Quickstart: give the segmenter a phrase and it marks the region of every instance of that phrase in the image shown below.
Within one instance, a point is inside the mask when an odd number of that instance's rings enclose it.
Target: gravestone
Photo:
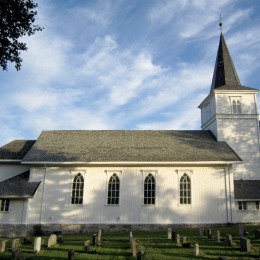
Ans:
[[[136,248],[137,244],[135,239],[132,239],[131,247],[132,251],[132,256],[135,257],[136,257],[137,251],[136,253]]]
[[[36,253],[40,252],[41,248],[41,237],[36,237],[34,241],[34,252]]]
[[[187,243],[187,239],[186,236],[183,236],[182,239],[182,243],[185,244]]]
[[[244,236],[245,232],[245,224],[241,223],[238,225],[239,231],[239,236]]]
[[[178,234],[176,234],[176,244],[180,244],[180,235]]]
[[[16,238],[17,239],[13,239],[12,242],[11,248],[14,249],[19,248],[20,244],[20,239]]]
[[[251,250],[251,248],[250,239],[248,239],[244,237],[240,237],[240,249],[243,251],[250,252]]]
[[[26,244],[32,244],[32,242],[29,236],[25,236],[23,240],[23,243]]]
[[[199,256],[199,244],[195,244],[194,247],[194,256]]]
[[[0,243],[0,253],[5,252],[6,248],[6,244],[8,240],[1,240]]]
[[[225,244],[228,246],[232,246],[232,235],[228,234],[226,234]]]
[[[260,238],[260,230],[255,230],[255,238],[258,239]]]
[[[50,247],[56,244],[57,244],[57,235],[55,234],[51,234],[49,238],[48,239],[47,247],[49,248]]]
[[[210,229],[208,229],[208,238],[211,238],[212,236],[212,230]]]
[[[17,260],[21,258],[21,252],[19,248],[14,248],[12,249],[11,250],[11,260]]]
[[[168,239],[172,239],[172,229],[170,228],[168,228],[167,237]]]
[[[95,234],[93,234],[92,241],[92,245],[95,246],[96,246],[97,242],[97,235]]]
[[[140,248],[137,250],[137,260],[141,260],[142,254],[142,252]]]
[[[129,233],[129,240],[130,244],[133,238],[133,234],[131,230]]]
[[[86,240],[84,243],[84,251],[87,252],[90,250],[90,240]]]
[[[219,260],[227,260],[227,257],[223,256],[219,256]]]
[[[220,231],[218,230],[216,231],[215,231],[214,235],[214,239],[216,242],[220,242]]]
[[[74,260],[74,250],[73,249],[69,249],[68,252],[68,260]]]
[[[98,245],[102,244],[101,243],[102,230],[100,229],[98,232]]]
[[[176,232],[173,230],[172,229],[171,235],[172,239],[172,241],[173,243],[176,239]]]
[[[204,229],[205,228],[201,227],[199,229],[199,235],[202,236],[204,235]]]

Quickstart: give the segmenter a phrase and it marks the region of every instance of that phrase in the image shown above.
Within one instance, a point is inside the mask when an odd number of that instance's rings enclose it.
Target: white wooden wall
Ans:
[[[89,167],[87,168],[33,168],[32,171],[31,181],[42,181],[41,185],[34,199],[29,202],[29,209],[27,219],[27,223],[34,224],[42,223],[43,224],[60,223],[64,224],[77,223],[122,223],[141,224],[152,223],[156,224],[178,223],[223,223],[230,222],[230,211],[228,198],[230,194],[233,198],[233,185],[230,191],[225,188],[229,186],[227,172],[227,168],[201,167],[187,167],[183,168],[165,167]],[[143,205],[143,182],[146,175],[142,176],[142,172],[147,170],[158,171],[155,175],[156,181],[156,205]],[[179,180],[184,171],[190,174],[192,185],[192,205],[179,205]],[[83,205],[70,205],[71,191],[71,185],[74,177],[79,171],[84,177],[84,200]],[[120,205],[107,205],[107,183],[110,177],[115,171],[120,179]],[[232,200],[232,209],[234,212],[234,201]]]

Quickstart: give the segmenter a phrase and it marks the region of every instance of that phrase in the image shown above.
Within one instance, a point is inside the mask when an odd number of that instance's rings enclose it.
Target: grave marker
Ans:
[[[202,236],[204,235],[204,229],[205,228],[201,227],[199,229],[199,235]]]
[[[87,252],[90,250],[90,240],[86,240],[84,243],[84,251]]]
[[[131,230],[129,233],[129,240],[130,244],[133,238],[133,234]]]
[[[11,248],[14,249],[19,248],[20,244],[20,239],[16,238],[17,239],[13,239],[12,242]]]
[[[251,248],[250,239],[248,239],[244,237],[240,237],[240,249],[243,251],[250,252],[251,250]]]
[[[95,246],[96,246],[97,242],[97,235],[95,234],[93,234],[92,241],[92,245]]]
[[[260,230],[255,230],[255,238],[258,239],[260,238]]]
[[[48,239],[47,247],[49,248],[50,247],[56,244],[57,244],[57,235],[55,234],[51,234],[49,238]]]
[[[170,228],[168,228],[167,237],[168,239],[172,239],[172,229]]]
[[[36,253],[40,252],[41,248],[41,237],[36,237],[34,241],[34,252]]]
[[[218,230],[216,231],[215,231],[214,235],[214,239],[216,242],[220,242],[220,231]]]
[[[241,223],[238,225],[239,231],[239,236],[243,236],[245,233],[245,224]]]
[[[69,249],[68,252],[68,260],[74,260],[74,250],[73,249]]]
[[[0,252],[5,252],[6,248],[6,244],[8,240],[1,240],[0,243]]]
[[[136,253],[136,248],[137,244],[135,239],[132,239],[131,247],[132,249],[132,256],[135,257],[136,257],[137,251]]]
[[[195,244],[194,247],[194,256],[199,256],[199,244]]]
[[[176,244],[180,244],[180,235],[178,234],[176,234]]]
[[[176,232],[173,230],[172,229],[171,235],[172,239],[172,241],[173,243],[176,239]]]
[[[211,238],[212,236],[212,230],[210,229],[208,229],[208,238]]]
[[[226,234],[226,237],[225,244],[229,246],[232,246],[232,235],[228,234]]]
[[[98,232],[98,245],[102,244],[101,243],[102,230],[100,229]]]

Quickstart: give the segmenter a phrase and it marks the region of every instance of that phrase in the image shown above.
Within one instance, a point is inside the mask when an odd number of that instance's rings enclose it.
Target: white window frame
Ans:
[[[8,198],[3,198],[1,199],[0,200],[0,211],[1,213],[5,213],[10,212],[10,210],[11,200]]]
[[[246,201],[238,201],[238,202],[237,206],[239,211],[244,211],[248,210],[248,206]]]
[[[193,201],[193,195],[192,197],[193,191],[193,177],[192,179],[193,174],[193,170],[189,169],[177,169],[176,172],[178,176],[178,206],[185,207],[189,206],[192,207]],[[180,199],[180,181],[182,177],[185,173],[189,176],[191,184],[190,187],[190,194],[191,192],[190,197],[191,203],[189,204],[181,204],[180,201],[181,197]]]
[[[229,99],[230,97],[231,113],[234,114],[242,114],[242,97],[240,96],[230,96]],[[235,111],[234,108],[233,103],[235,102]]]
[[[255,201],[255,210],[259,211],[260,209],[260,201]]]
[[[69,205],[72,206],[80,206],[85,205],[86,201],[85,203],[86,186],[86,170],[80,170],[72,169],[74,170],[70,170],[71,177],[70,178],[70,188],[69,201]],[[73,186],[73,182],[75,178],[78,174],[81,174],[83,178],[84,182],[83,189],[83,197],[82,204],[73,204],[71,203],[72,195]]]
[[[121,192],[122,180],[121,176],[122,178],[122,171],[120,170],[105,170],[106,176],[107,176],[106,181],[106,187],[105,204],[107,206],[120,206],[121,198]],[[108,204],[108,187],[110,178],[114,175],[112,174],[116,174],[118,176],[119,180],[119,189],[118,204]]]
[[[158,170],[141,170],[142,178],[142,205],[145,206],[153,206],[157,204],[157,177],[156,177],[158,173]],[[149,173],[150,174],[153,176],[155,183],[154,201],[154,203],[146,204],[144,202],[144,184],[146,177],[148,177]]]

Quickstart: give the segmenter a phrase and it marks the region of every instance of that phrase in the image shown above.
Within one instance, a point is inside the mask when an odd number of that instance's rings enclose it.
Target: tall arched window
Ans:
[[[184,173],[180,180],[180,204],[191,204],[191,181],[189,176],[185,173]]]
[[[237,102],[237,113],[240,114],[242,113],[241,103],[239,99]]]
[[[238,113],[237,112],[237,104],[235,100],[233,100],[232,105],[232,109],[234,114]]]
[[[84,183],[84,179],[83,177],[79,172],[75,177],[73,181],[72,190],[71,200],[71,204],[83,204],[83,199]]]
[[[115,172],[110,178],[109,180],[108,187],[108,195],[107,204],[119,204],[119,196],[120,186],[120,182],[119,178]]]
[[[146,178],[145,177],[144,186],[144,204],[155,204],[155,179],[154,177],[150,172]]]
[[[240,98],[234,98],[232,102],[232,113],[235,114],[241,114],[242,112],[242,107],[241,103]]]

